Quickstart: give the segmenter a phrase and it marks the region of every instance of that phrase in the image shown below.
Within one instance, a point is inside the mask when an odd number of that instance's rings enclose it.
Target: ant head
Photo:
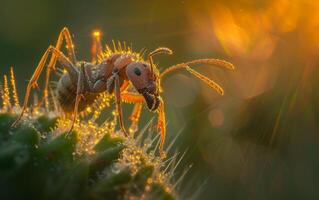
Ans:
[[[146,102],[148,107],[151,111],[155,111],[158,107],[160,102],[159,91],[158,79],[158,75],[155,70],[152,70],[151,66],[145,63],[141,62],[132,62],[127,66],[126,70],[126,74],[128,78],[131,82],[132,84],[139,93],[142,94]]]
[[[152,111],[156,111],[159,106],[160,102],[159,90],[160,84],[159,78],[159,74],[153,62],[153,56],[161,53],[172,54],[172,50],[169,49],[164,47],[160,47],[150,53],[148,57],[149,59],[149,64],[148,64],[141,62],[133,62],[127,66],[126,71],[127,76],[128,78],[139,93],[143,95],[147,104],[148,108]]]

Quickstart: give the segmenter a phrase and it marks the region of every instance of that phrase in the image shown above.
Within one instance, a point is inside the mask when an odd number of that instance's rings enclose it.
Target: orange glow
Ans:
[[[299,18],[300,18],[300,14],[301,10],[300,2],[293,2],[289,0],[276,0],[278,1],[273,1],[269,7],[268,8],[266,12],[267,17],[271,20],[274,28],[283,33],[291,32],[292,31],[297,27]]]
[[[101,36],[101,32],[97,30],[95,31],[93,31],[92,35],[95,37],[100,37]]]
[[[247,54],[249,44],[251,40],[245,29],[244,29],[236,24],[234,17],[230,10],[228,8],[221,6],[217,7],[219,8],[215,8],[215,10],[212,15],[212,19],[216,19],[217,20],[213,20],[213,26],[214,32],[220,43],[223,48],[227,54],[232,55],[241,54],[239,55]]]
[[[216,6],[213,10],[211,15],[212,27],[215,34],[218,40],[226,53],[231,56],[250,58],[261,59],[269,58],[271,55],[275,46],[275,41],[274,37],[270,34],[271,28],[271,22],[268,16],[262,13],[257,12],[253,11],[254,12],[245,13],[239,10],[232,10],[224,6]]]
[[[209,51],[213,54],[219,54],[224,55],[230,59],[237,67],[236,73],[230,74],[233,83],[232,88],[243,99],[252,98],[265,92],[271,89],[283,67],[285,63],[281,62],[277,63],[279,58],[284,61],[282,56],[288,55],[301,58],[308,63],[314,63],[319,53],[319,15],[317,11],[319,7],[319,2],[307,0],[302,1],[296,0],[271,0],[264,4],[230,4],[219,2],[205,1],[205,11],[199,7],[190,7],[189,18],[195,32],[190,39],[189,45],[197,51]],[[205,73],[215,72],[217,70],[211,69]],[[211,94],[208,100],[216,99]],[[201,92],[206,96],[207,90]],[[277,53],[284,50],[284,54]],[[223,78],[220,85],[223,87]],[[225,93],[227,96],[227,88],[225,88]]]

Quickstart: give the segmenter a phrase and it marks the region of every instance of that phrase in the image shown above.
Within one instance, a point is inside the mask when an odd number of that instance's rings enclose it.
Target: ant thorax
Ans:
[[[98,57],[98,63],[100,63],[104,60],[111,57],[115,55],[126,56],[130,56],[134,62],[146,62],[144,58],[143,58],[146,51],[145,47],[138,52],[136,52],[134,51],[132,45],[128,46],[127,47],[126,42],[122,42],[122,44],[119,40],[117,43],[114,41],[112,41],[112,47],[108,45],[104,46],[106,47],[104,52],[101,53]]]
[[[127,64],[131,63],[132,62],[141,62],[147,64],[145,65],[149,65],[147,61],[144,59],[144,55],[146,51],[146,49],[142,49],[141,51],[137,52],[133,50],[132,46],[127,46],[125,42],[117,42],[113,41],[111,46],[107,45],[105,46],[105,50],[97,56],[97,59],[95,63],[95,66],[91,68],[92,74],[92,78],[96,80],[107,79],[112,75],[113,70],[119,70],[121,74],[121,78],[126,77],[125,71],[126,65],[124,65],[125,67],[120,69],[114,69],[114,65],[118,62],[126,60]]]

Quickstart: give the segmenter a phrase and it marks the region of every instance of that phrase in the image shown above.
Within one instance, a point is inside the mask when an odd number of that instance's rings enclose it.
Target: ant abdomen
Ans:
[[[58,82],[57,87],[57,98],[60,105],[63,111],[67,113],[72,113],[74,110],[75,103],[76,97],[77,85],[71,81],[69,74],[65,73],[67,74],[62,75]],[[79,104],[78,111],[82,111],[88,106],[94,103],[99,94],[95,93],[85,93],[85,95],[81,100]]]

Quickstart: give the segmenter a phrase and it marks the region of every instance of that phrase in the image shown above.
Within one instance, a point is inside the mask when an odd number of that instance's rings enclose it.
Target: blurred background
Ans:
[[[126,1],[94,0],[89,1],[41,0],[0,0],[0,58],[1,74],[8,74],[10,67],[14,66],[21,98],[24,93],[26,84],[42,54],[50,44],[54,44],[61,29],[65,26],[69,27],[73,35],[78,59],[90,60],[91,32],[99,28],[103,33],[104,42],[109,43],[113,39],[132,43],[135,50],[139,50],[144,47],[150,50],[160,46],[165,46],[174,50],[174,56],[157,56],[156,61],[162,70],[174,64],[197,58],[220,58],[231,62],[238,68],[232,72],[218,67],[200,66],[195,68],[222,85],[226,93],[222,97],[185,72],[176,73],[163,80],[168,125],[167,144],[178,134],[174,147],[181,155],[185,152],[185,156],[176,173],[176,181],[183,173],[184,169],[193,166],[183,180],[180,190],[182,199],[319,199],[319,95],[318,91],[319,80],[319,2],[311,0],[204,0],[191,1],[171,0]],[[151,114],[145,109],[140,126],[145,125]],[[131,105],[124,110],[129,114]]]

